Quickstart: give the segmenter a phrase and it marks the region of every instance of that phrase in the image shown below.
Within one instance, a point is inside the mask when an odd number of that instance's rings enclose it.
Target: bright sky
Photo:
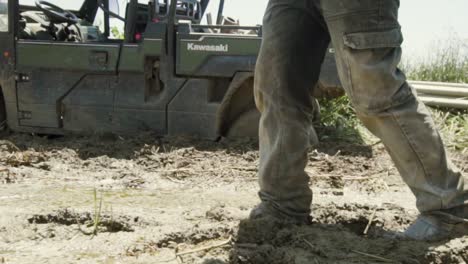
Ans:
[[[457,43],[465,46],[465,51],[468,55],[468,0],[400,0],[401,4],[400,13],[400,21],[405,39],[403,46],[404,50],[404,57],[412,59],[430,56],[430,52],[450,43]],[[225,15],[240,19],[242,25],[253,25],[261,23],[263,14],[268,0],[225,0]],[[79,5],[83,1],[60,0],[52,0],[50,1],[63,6]],[[216,17],[219,0],[211,0],[209,11]],[[20,0],[20,2],[34,2],[34,0]],[[126,2],[126,0],[117,0],[121,2]],[[120,11],[124,10],[123,4]],[[146,1],[138,0],[142,2]]]
[[[455,42],[465,46],[465,51],[468,51],[468,0],[400,0],[401,4],[400,13],[400,21],[405,39],[404,46],[404,53],[407,58],[427,57],[433,49],[437,49],[439,45],[443,45],[449,42]],[[225,9],[225,14],[240,19],[241,24],[260,24],[267,0],[226,0]],[[217,11],[212,11],[215,15]],[[214,2],[212,8],[216,5]]]

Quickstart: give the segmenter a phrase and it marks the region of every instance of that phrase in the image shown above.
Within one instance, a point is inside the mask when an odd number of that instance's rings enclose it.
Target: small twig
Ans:
[[[383,183],[386,190],[387,191],[391,190],[390,189],[386,181],[384,180],[382,180]]]
[[[350,250],[354,253],[369,257],[374,258],[374,259],[390,263],[395,263],[395,261],[388,259],[375,255],[362,252],[355,250]]]
[[[188,168],[170,169],[160,169],[155,171],[155,172],[162,173],[181,172],[195,173],[208,172],[216,172],[227,169],[241,171],[257,172],[257,168],[255,167],[243,167],[245,168],[239,167],[222,167],[224,168],[210,169],[199,169],[197,170]]]
[[[375,176],[371,177],[343,177],[343,180],[357,181],[370,180],[374,180],[380,178],[379,176]]]
[[[322,174],[320,175],[312,175],[311,178],[340,178],[343,180],[356,181],[371,180],[381,178],[380,176],[359,177],[345,176],[347,177],[340,175]],[[314,174],[318,172],[316,172],[311,170],[307,170],[306,168],[305,172],[307,173]]]
[[[315,249],[315,248],[312,243],[307,240],[308,239],[303,238],[303,240],[307,245],[313,249]]]
[[[216,248],[224,246],[232,242],[232,236],[230,236],[227,240],[218,244],[210,246],[208,246],[197,249],[187,251],[178,253],[175,255],[178,257],[185,255],[191,254]]]
[[[172,182],[179,184],[182,184],[186,182],[179,180],[178,180],[168,176],[165,176],[165,178]]]
[[[257,248],[258,246],[257,244],[247,243],[243,243],[241,244],[237,244],[235,245],[239,248],[249,248],[254,249],[252,248]]]
[[[371,215],[369,219],[369,221],[363,233],[365,235],[367,235],[371,225],[372,225],[373,222],[378,208],[375,208]]]
[[[318,172],[310,170],[307,170],[306,168],[305,172],[308,173],[312,174],[311,178],[340,178],[344,177],[340,175],[336,175],[326,174],[316,175],[317,172],[318,174]]]

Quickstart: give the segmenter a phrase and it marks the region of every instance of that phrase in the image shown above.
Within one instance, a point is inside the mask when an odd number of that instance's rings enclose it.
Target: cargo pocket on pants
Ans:
[[[383,111],[394,105],[399,104],[402,100],[406,100],[411,93],[411,89],[404,86],[406,78],[397,68],[401,58],[401,51],[400,47],[403,41],[403,37],[400,28],[395,28],[386,31],[350,33],[343,36],[344,46],[344,60],[347,62],[349,83],[351,85],[349,93],[351,100],[358,111],[365,112],[378,112]]]
[[[391,30],[378,32],[370,32],[352,33],[344,35],[344,44],[348,47],[354,49],[361,50],[365,49],[388,48],[396,48],[400,47],[403,41],[403,37],[400,28],[396,28]]]

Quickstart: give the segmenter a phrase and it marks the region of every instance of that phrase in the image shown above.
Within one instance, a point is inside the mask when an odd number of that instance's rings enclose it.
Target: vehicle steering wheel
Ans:
[[[62,23],[77,24],[80,20],[75,14],[69,11],[63,9],[53,4],[46,1],[38,0],[36,0],[35,3],[37,8],[39,9],[50,19],[51,23]]]

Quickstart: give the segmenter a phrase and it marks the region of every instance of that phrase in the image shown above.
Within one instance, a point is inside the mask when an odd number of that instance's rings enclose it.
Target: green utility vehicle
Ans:
[[[255,108],[253,93],[253,74],[261,40],[261,26],[246,27],[235,25],[224,25],[222,12],[224,1],[220,0],[219,13],[215,23],[202,24],[210,0],[150,0],[143,4],[137,0],[128,0],[124,18],[115,9],[117,2],[106,0],[42,1],[0,0],[0,125],[14,131],[61,135],[69,133],[102,133],[133,134],[143,131],[152,131],[162,135],[175,135],[186,134],[209,138],[233,136],[257,136],[259,114]],[[329,55],[324,66],[320,84],[322,88],[339,87],[333,58]],[[111,32],[111,21],[120,20],[124,25],[123,39],[113,38]],[[60,7],[63,2],[73,2],[75,9]],[[101,13],[102,23],[97,25],[96,20]]]

